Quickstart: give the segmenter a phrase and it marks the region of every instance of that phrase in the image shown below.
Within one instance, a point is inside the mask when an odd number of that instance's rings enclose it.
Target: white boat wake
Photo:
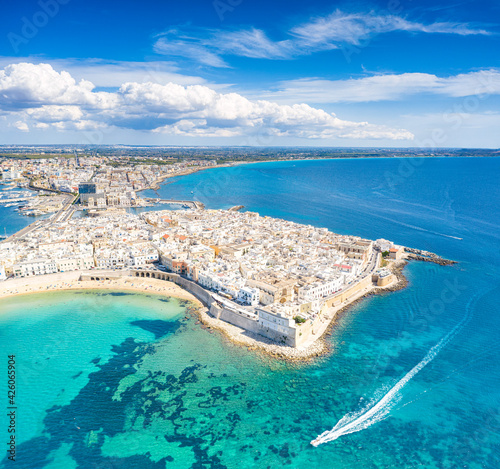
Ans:
[[[333,429],[324,432],[315,439],[310,444],[316,447],[322,444],[333,441],[344,435],[360,431],[367,428],[372,425],[385,419],[393,407],[397,404],[401,397],[399,391],[420,371],[437,356],[441,349],[449,343],[462,329],[469,321],[471,317],[470,309],[471,299],[466,307],[466,315],[444,338],[431,348],[422,361],[413,368],[400,380],[380,399],[374,398],[369,404],[359,411],[347,414],[337,423]]]

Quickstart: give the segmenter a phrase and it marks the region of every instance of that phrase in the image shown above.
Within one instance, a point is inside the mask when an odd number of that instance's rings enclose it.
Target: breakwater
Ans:
[[[146,202],[155,204],[159,203],[164,204],[172,204],[186,206],[186,208],[197,209],[204,209],[205,205],[198,201],[184,200],[164,199],[143,197]]]
[[[439,265],[452,265],[458,263],[452,260],[446,259],[434,253],[428,251],[417,249],[405,247],[405,252],[407,253],[406,258],[408,259],[421,261],[435,263]]]

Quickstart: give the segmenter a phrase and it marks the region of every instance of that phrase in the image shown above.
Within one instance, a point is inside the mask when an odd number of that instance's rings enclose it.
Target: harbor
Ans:
[[[178,205],[185,209],[192,209],[196,210],[205,208],[205,205],[202,203],[197,201],[183,200],[166,199],[156,198],[148,198],[146,197],[142,199],[149,203],[154,204],[165,204]]]

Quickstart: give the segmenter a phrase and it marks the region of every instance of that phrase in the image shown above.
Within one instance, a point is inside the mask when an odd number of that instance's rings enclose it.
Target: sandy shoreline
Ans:
[[[85,290],[110,290],[129,291],[139,293],[158,294],[190,301],[194,303],[199,307],[203,306],[198,299],[174,283],[166,281],[148,278],[125,277],[114,279],[97,281],[79,280],[79,272],[77,276],[66,274],[64,279],[59,274],[36,277],[22,278],[4,282],[1,286],[0,295],[0,299],[15,296],[40,293],[48,293],[58,291]]]
[[[196,315],[204,327],[221,332],[231,343],[242,346],[246,346],[249,350],[256,350],[272,356],[290,359],[304,359],[323,354],[327,351],[322,343],[316,342],[304,350],[278,345],[265,337],[252,333],[210,316],[207,309],[196,297],[173,282],[149,278],[142,278],[125,276],[120,278],[96,281],[88,280],[79,280],[81,272],[70,272],[63,274],[54,274],[42,276],[13,279],[0,283],[0,299],[17,296],[62,291],[94,291],[98,290],[117,291],[127,291],[145,294],[157,294],[189,301],[195,306],[189,311]]]
[[[141,190],[139,193],[146,190],[158,190],[164,181],[171,178],[181,177],[209,169],[217,168],[221,168],[235,166],[235,163],[225,163],[225,164],[213,166],[202,166],[190,168],[178,173],[173,174],[169,174],[162,176],[155,181],[152,185]],[[251,162],[244,162],[241,164],[247,164]]]
[[[189,311],[197,316],[203,327],[220,332],[230,343],[273,357],[293,361],[307,361],[330,354],[333,350],[331,343],[327,339],[335,326],[340,315],[365,298],[376,294],[380,294],[405,288],[408,283],[402,271],[407,262],[401,261],[391,267],[397,278],[396,282],[383,288],[372,286],[366,288],[358,292],[341,304],[329,310],[321,319],[315,334],[305,344],[297,348],[277,344],[271,340],[213,317],[209,314],[207,309],[196,297],[173,282],[158,279],[133,277],[125,276],[108,280],[80,280],[81,273],[76,271],[67,273],[15,279],[0,283],[0,299],[15,296],[58,291],[89,290],[127,291],[145,294],[157,294],[189,301],[195,305]]]
[[[343,303],[329,309],[318,318],[314,327],[314,332],[304,344],[296,348],[280,345],[265,337],[212,317],[205,306],[193,295],[173,282],[155,279],[124,276],[107,280],[79,280],[82,273],[78,271],[34,277],[21,278],[0,282],[0,299],[12,296],[58,291],[85,290],[97,290],[128,291],[138,293],[157,294],[189,301],[195,305],[189,311],[197,315],[204,328],[218,330],[233,344],[245,347],[249,350],[261,352],[266,355],[292,361],[306,361],[331,354],[333,346],[327,338],[338,323],[339,317],[362,300],[370,296],[392,292],[405,288],[409,284],[402,271],[409,261],[402,260],[390,263],[388,267],[393,271],[396,280],[386,287],[378,287],[371,284],[347,298]],[[158,189],[166,179],[184,176],[209,169],[235,166],[243,164],[263,163],[272,161],[233,162],[215,166],[189,168],[180,173],[163,176],[147,189]],[[314,160],[318,158],[303,158],[298,160],[292,159],[283,161]],[[435,261],[427,258],[415,260]]]

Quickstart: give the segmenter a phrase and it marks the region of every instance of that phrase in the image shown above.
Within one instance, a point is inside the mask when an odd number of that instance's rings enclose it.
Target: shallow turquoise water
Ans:
[[[500,159],[439,159],[416,162],[411,173],[400,170],[401,160],[344,160],[259,164],[194,174],[161,188],[165,197],[187,197],[191,190],[209,207],[243,204],[249,209],[373,238],[382,236],[415,247],[425,248],[461,261],[453,268],[414,262],[405,270],[411,285],[401,292],[366,299],[340,318],[330,338],[336,352],[313,364],[291,365],[262,357],[227,343],[222,337],[202,329],[186,312],[186,305],[177,301],[164,302],[155,296],[91,293],[55,293],[5,300],[0,303],[0,357],[15,352],[19,368],[19,446],[16,467],[89,468],[209,467],[376,468],[500,468],[499,310],[500,218],[498,178]],[[349,413],[363,410],[372,399],[378,400],[427,355],[428,351],[468,316],[469,320],[420,372],[405,384],[388,406],[386,420],[366,419],[362,429],[315,448],[308,443]]]

